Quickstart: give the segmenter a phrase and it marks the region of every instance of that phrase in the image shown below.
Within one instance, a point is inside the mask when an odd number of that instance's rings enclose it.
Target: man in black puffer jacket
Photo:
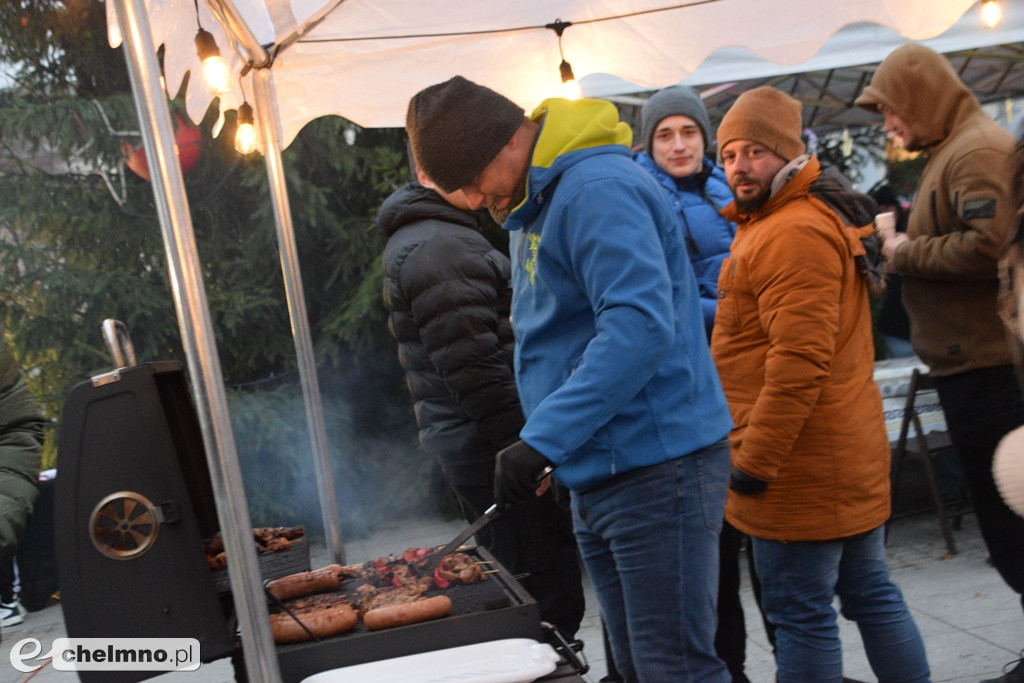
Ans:
[[[517,441],[524,422],[513,371],[513,334],[509,316],[511,300],[510,261],[481,234],[480,223],[488,217],[470,212],[460,191],[446,196],[427,186],[431,182],[419,173],[421,183],[408,183],[385,200],[378,213],[377,226],[389,240],[383,253],[383,299],[390,310],[389,327],[398,344],[398,354],[414,404],[421,446],[439,461],[446,479],[455,491],[467,522],[477,519],[493,502],[495,453]],[[522,584],[538,603],[542,617],[573,639],[582,619],[585,604],[570,514],[549,491],[542,496],[511,507],[477,534],[477,539],[514,575],[525,574]]]

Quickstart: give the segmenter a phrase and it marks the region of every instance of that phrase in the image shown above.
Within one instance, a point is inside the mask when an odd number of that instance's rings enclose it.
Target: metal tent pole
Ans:
[[[182,174],[176,156],[169,109],[160,82],[160,71],[143,0],[115,0],[115,8],[124,38],[126,59],[147,156],[149,160],[158,215],[167,254],[170,279],[181,334],[186,355],[227,557],[233,597],[241,632],[247,677],[254,682],[279,683],[281,676],[271,634],[243,484],[226,399],[221,368],[217,352]]]
[[[307,418],[307,423],[317,474],[317,483],[322,517],[329,555],[334,563],[345,564],[340,524],[329,454],[314,352],[309,325],[290,209],[281,156],[278,121],[270,69],[256,69],[253,78],[256,115],[263,142],[268,179],[275,209],[275,219],[281,264]]]

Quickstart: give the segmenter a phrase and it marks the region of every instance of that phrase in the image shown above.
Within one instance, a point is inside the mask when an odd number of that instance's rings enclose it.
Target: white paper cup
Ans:
[[[896,217],[895,212],[886,212],[875,215],[875,222],[876,230],[884,236],[891,236],[895,233]]]

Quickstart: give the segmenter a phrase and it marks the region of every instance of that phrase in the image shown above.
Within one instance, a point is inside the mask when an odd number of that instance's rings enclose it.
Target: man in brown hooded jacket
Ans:
[[[903,277],[903,301],[911,322],[911,343],[936,379],[938,392],[954,448],[961,460],[982,534],[997,570],[1014,591],[1024,594],[1024,521],[1006,506],[993,483],[992,462],[996,445],[1006,433],[1024,423],[1024,409],[1004,326],[997,312],[998,262],[1016,221],[1009,164],[1016,142],[1014,136],[990,119],[944,57],[923,46],[909,43],[893,51],[881,64],[855,104],[884,115],[886,131],[908,150],[923,150],[928,156],[911,211],[906,233],[887,240],[888,268]],[[993,682],[1024,683],[1024,664],[1020,664]]]

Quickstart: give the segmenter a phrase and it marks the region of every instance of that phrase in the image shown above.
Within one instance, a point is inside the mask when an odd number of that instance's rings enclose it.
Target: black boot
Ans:
[[[1024,683],[1024,657],[1008,664],[1006,666],[1015,665],[1011,669],[998,678],[990,679],[985,679],[979,683]]]

